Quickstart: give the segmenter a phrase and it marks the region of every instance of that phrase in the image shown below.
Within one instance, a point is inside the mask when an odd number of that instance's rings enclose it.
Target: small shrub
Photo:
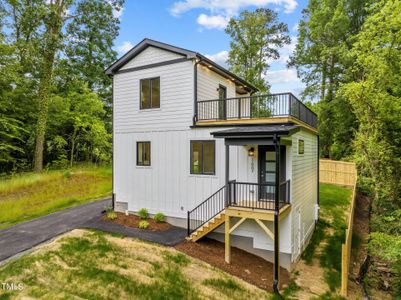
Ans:
[[[115,220],[117,217],[117,216],[116,212],[112,211],[109,211],[106,213],[106,217],[111,220]]]
[[[142,219],[147,219],[149,215],[148,210],[145,208],[143,208],[138,211],[138,216]]]
[[[138,227],[138,228],[143,229],[147,229],[149,226],[149,222],[145,221],[147,220],[143,220],[139,222]]]
[[[165,220],[165,215],[163,213],[159,212],[160,213],[156,213],[153,217],[153,219],[156,220],[154,221],[158,223],[166,221]]]

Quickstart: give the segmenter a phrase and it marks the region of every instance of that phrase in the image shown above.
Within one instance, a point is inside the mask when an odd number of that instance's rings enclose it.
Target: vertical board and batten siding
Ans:
[[[294,221],[296,219],[295,215],[299,209],[300,210],[301,220],[300,237],[301,253],[305,246],[305,244],[313,231],[315,223],[315,212],[317,201],[317,187],[318,149],[317,136],[303,129],[299,132],[295,133],[292,137],[292,168],[291,191],[292,206],[291,213],[291,217]],[[297,238],[298,226],[297,222],[292,222],[292,243],[293,253],[296,253],[295,248],[297,246],[294,242]],[[304,140],[304,154],[298,154],[298,140],[300,139]],[[294,262],[298,257],[293,257]]]
[[[131,72],[116,74],[114,77],[114,126],[115,134],[143,131],[166,129],[180,129],[187,128],[192,125],[193,107],[193,65],[192,60],[178,63]],[[145,78],[160,77],[160,108],[148,109],[140,109],[140,80]]]
[[[171,217],[186,218],[186,213],[215,192],[225,184],[225,148],[223,139],[216,139],[216,175],[198,175],[190,174],[190,140],[211,140],[210,129],[193,129],[188,130],[137,132],[117,135],[115,141],[118,146],[118,150],[115,154],[115,191],[118,201],[127,202],[129,211],[136,211],[145,207],[152,213],[162,212]],[[230,152],[231,161],[230,168],[230,177],[247,180],[244,170],[248,167],[248,158],[246,149],[242,147],[231,147]],[[151,166],[136,166],[136,141],[151,141]],[[255,169],[249,176],[253,176],[258,171]]]
[[[138,54],[135,58],[131,60],[120,69],[122,70],[152,64],[158,63],[162,62],[177,59],[182,58],[185,56],[179,54],[168,51],[163,50],[156,47],[149,46],[145,50]]]

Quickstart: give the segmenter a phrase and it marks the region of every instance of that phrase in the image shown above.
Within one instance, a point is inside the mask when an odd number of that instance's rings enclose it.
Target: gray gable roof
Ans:
[[[248,88],[252,92],[259,91],[256,87],[214,62],[203,55],[193,51],[171,45],[153,40],[146,38],[139,43],[135,46],[105,70],[106,74],[111,76],[118,72],[122,67],[145,49],[150,46],[154,47],[175,53],[183,56],[183,58],[192,59],[198,58],[201,63],[213,67],[216,72],[224,76],[233,80],[238,84],[241,84]]]

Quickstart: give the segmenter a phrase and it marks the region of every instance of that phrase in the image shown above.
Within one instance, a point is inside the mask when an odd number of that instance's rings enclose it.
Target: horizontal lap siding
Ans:
[[[219,93],[218,94],[219,83],[227,88],[227,98],[231,98],[236,97],[235,84],[231,81],[212,71],[206,67],[200,66],[198,68],[198,101],[218,99]]]
[[[155,47],[149,46],[143,51],[121,68],[122,70],[156,63],[182,58],[183,56],[178,54],[160,49]]]
[[[125,133],[142,130],[163,129],[178,129],[187,128],[192,125],[193,105],[193,65],[191,61],[188,61],[159,67],[146,69],[138,71],[118,74],[114,76],[114,127],[116,133]],[[140,110],[140,79],[160,76],[160,108]]]
[[[318,155],[318,151],[317,136],[304,130],[302,130],[292,136],[292,187],[291,192],[292,208],[291,212],[293,220],[297,220],[294,215],[299,207],[301,211],[301,245],[304,245],[308,236],[312,231],[314,227],[314,218],[315,206],[317,202],[317,177]],[[303,155],[298,155],[298,139],[304,139],[305,150]],[[298,224],[294,221],[292,224],[292,245],[294,250],[295,233],[296,235]]]

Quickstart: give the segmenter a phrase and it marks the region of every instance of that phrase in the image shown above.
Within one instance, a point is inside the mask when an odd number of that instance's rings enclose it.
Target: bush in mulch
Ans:
[[[128,227],[135,228],[140,228],[140,222],[144,220],[140,217],[132,214],[126,215],[124,213],[116,212],[117,217],[116,218],[112,220],[108,219],[106,215],[102,216],[102,220],[116,224]],[[145,220],[145,221],[149,223],[148,228],[147,226],[146,230],[153,231],[163,231],[167,230],[172,227],[169,223],[163,222],[158,222],[150,218],[149,218]]]

